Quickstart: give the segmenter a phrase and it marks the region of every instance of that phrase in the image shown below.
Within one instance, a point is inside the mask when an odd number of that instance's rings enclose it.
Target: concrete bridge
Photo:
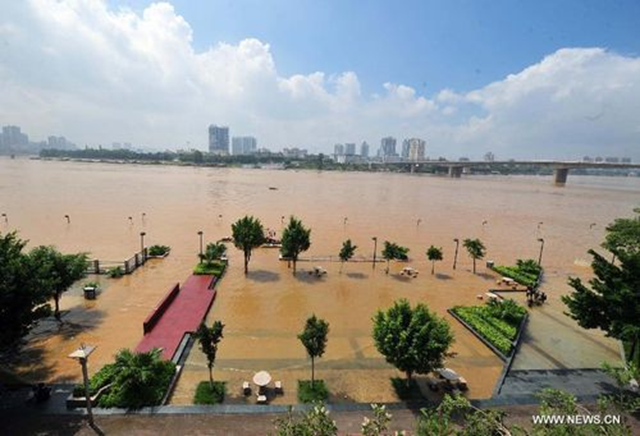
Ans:
[[[568,161],[538,160],[520,161],[511,160],[507,161],[413,161],[391,162],[373,162],[369,165],[376,166],[384,166],[407,167],[412,174],[416,168],[425,167],[446,168],[450,178],[460,178],[465,169],[474,167],[491,168],[495,168],[507,166],[524,166],[549,167],[553,169],[554,183],[559,186],[565,186],[570,169],[584,168],[607,169],[640,169],[640,163],[620,163],[598,162]]]

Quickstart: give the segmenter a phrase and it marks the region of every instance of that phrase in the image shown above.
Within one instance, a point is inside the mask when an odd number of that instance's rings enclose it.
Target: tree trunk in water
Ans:
[[[293,267],[293,273],[295,276],[296,272],[297,258],[297,257],[295,257],[292,259]]]
[[[60,316],[59,305],[60,294],[56,292],[54,295],[55,307],[54,313],[54,317],[58,320],[60,320]]]
[[[385,274],[389,274],[390,261],[388,259],[387,262],[387,266],[385,272]]]
[[[248,270],[249,256],[251,256],[247,253],[249,252],[245,252],[244,257],[244,270],[246,276],[248,274]]]
[[[210,385],[211,389],[213,389],[213,385],[212,368],[213,370],[212,366],[209,366],[209,377]]]
[[[313,357],[311,358],[312,364],[312,370],[311,385],[312,389],[314,386],[315,377],[314,372],[315,371],[314,364],[314,359]]]
[[[341,261],[341,264],[339,273],[342,274],[344,263],[344,261]]]
[[[432,268],[431,273],[433,276],[435,269],[435,261],[432,261]]]
[[[476,260],[477,259],[473,258],[473,274],[477,273],[476,272]]]

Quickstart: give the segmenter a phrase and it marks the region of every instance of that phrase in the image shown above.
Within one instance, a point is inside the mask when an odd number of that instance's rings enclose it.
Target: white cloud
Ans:
[[[303,72],[287,77],[280,75],[268,44],[250,37],[235,44],[220,42],[203,51],[194,50],[192,27],[167,3],[153,3],[140,14],[128,9],[110,9],[104,0],[33,0],[7,3],[0,18],[0,123],[18,123],[35,137],[61,133],[81,144],[117,141],[126,141],[158,147],[181,147],[187,142],[204,147],[208,123],[229,124],[233,134],[255,134],[264,146],[304,145],[316,150],[328,151],[333,143],[366,140],[375,145],[383,135],[426,137],[430,155],[479,156],[489,149],[502,157],[575,157],[584,153],[640,156],[640,58],[612,53],[600,48],[561,49],[536,64],[482,88],[465,93],[445,88],[430,98],[403,84],[386,82],[375,95],[364,95],[356,72]]]

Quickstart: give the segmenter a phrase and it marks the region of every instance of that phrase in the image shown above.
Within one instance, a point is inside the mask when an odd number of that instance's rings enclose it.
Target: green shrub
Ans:
[[[123,276],[124,274],[122,267],[118,266],[114,267],[107,270],[107,275],[111,278],[119,278]]]
[[[213,388],[209,381],[201,381],[198,385],[194,397],[194,404],[218,404],[223,402],[226,392],[226,382],[213,381]]]
[[[148,251],[148,255],[153,256],[162,256],[169,252],[170,251],[170,247],[169,246],[161,245],[153,245],[149,247]]]
[[[89,281],[85,283],[84,282],[83,287],[92,287],[97,288],[99,287],[99,283],[95,281]]]
[[[329,395],[329,392],[323,380],[315,380],[313,386],[312,385],[310,380],[298,380],[298,400],[303,403],[307,403],[322,402],[326,401]]]
[[[451,310],[468,324],[481,336],[494,346],[505,355],[509,355],[512,349],[514,341],[516,337],[519,326],[526,313],[526,309],[512,300],[496,301],[490,301],[486,306],[474,306],[470,307],[456,306]]]
[[[89,392],[91,396],[95,395],[98,390],[112,382],[116,373],[115,370],[114,364],[106,364],[96,373],[90,378],[89,385]],[[77,397],[84,397],[85,393],[83,383],[75,386],[73,391],[73,395]]]
[[[500,266],[494,266],[493,269],[497,272],[504,276],[508,277],[525,286],[531,287],[535,286],[538,279],[538,275],[536,275],[521,271],[518,267]]]
[[[219,278],[224,272],[226,268],[226,263],[219,261],[213,261],[215,262],[208,263],[204,262],[196,265],[193,272],[196,275],[214,275]]]
[[[103,407],[138,408],[146,406],[154,406],[160,404],[175,373],[175,364],[169,361],[162,360],[160,356],[160,350],[156,349],[145,353],[135,353],[125,349],[117,354],[111,369],[112,374],[105,374],[105,378],[109,379],[112,384],[110,389],[99,398],[98,406]]]

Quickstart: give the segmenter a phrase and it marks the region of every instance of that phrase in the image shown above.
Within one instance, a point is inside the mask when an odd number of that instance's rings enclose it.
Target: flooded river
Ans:
[[[33,245],[52,244],[64,251],[85,251],[102,260],[124,260],[140,248],[140,232],[146,232],[146,243],[172,246],[170,257],[153,261],[119,281],[102,278],[103,290],[95,301],[84,302],[78,286],[61,298],[66,324],[61,330],[55,323],[44,323],[36,329],[22,355],[11,366],[27,379],[57,381],[79,379],[79,366],[65,356],[82,342],[98,345],[90,363],[92,373],[109,360],[119,348],[134,347],[142,337],[142,321],[174,283],[185,281],[197,259],[200,229],[208,242],[230,235],[230,224],[245,214],[256,215],[267,227],[280,233],[283,216],[295,215],[312,228],[312,247],[305,256],[337,256],[343,240],[350,238],[358,246],[357,255],[373,255],[373,237],[396,242],[410,247],[411,266],[421,271],[417,279],[406,279],[398,274],[404,265],[391,265],[391,274],[385,276],[383,264],[348,263],[341,274],[339,262],[301,262],[297,277],[278,258],[278,250],[260,249],[252,256],[249,276],[243,276],[241,253],[230,246],[230,269],[218,286],[219,293],[207,320],[221,319],[226,326],[213,377],[228,381],[229,400],[241,402],[240,385],[256,371],[265,369],[285,384],[285,395],[275,402],[294,402],[296,379],[310,377],[310,364],[296,335],[312,312],[331,323],[327,353],[317,362],[317,376],[326,380],[337,401],[395,401],[388,378],[400,375],[376,352],[371,337],[371,318],[376,310],[390,306],[398,297],[424,303],[450,321],[456,334],[455,355],[448,363],[469,381],[471,397],[488,397],[502,368],[502,361],[447,314],[446,309],[457,304],[476,304],[476,295],[486,292],[496,279],[480,265],[476,276],[470,272],[471,262],[461,247],[457,270],[452,270],[454,238],[479,237],[488,248],[487,258],[502,264],[514,263],[516,258],[538,258],[539,238],[545,238],[544,264],[553,286],[548,288],[552,307],[559,307],[558,296],[567,292],[566,275],[589,276],[587,249],[600,245],[606,224],[620,216],[628,216],[640,198],[640,178],[570,177],[566,188],[553,187],[550,177],[464,177],[460,179],[402,174],[259,170],[125,165],[0,159],[0,206],[9,223],[0,223],[0,231],[16,230]],[[171,402],[190,403],[197,382],[206,379],[206,360],[194,346]],[[431,244],[444,247],[444,260],[436,266],[437,275],[432,276],[424,251]],[[328,270],[326,278],[315,279],[304,272],[317,264]],[[615,354],[618,345],[593,333],[607,353]]]

